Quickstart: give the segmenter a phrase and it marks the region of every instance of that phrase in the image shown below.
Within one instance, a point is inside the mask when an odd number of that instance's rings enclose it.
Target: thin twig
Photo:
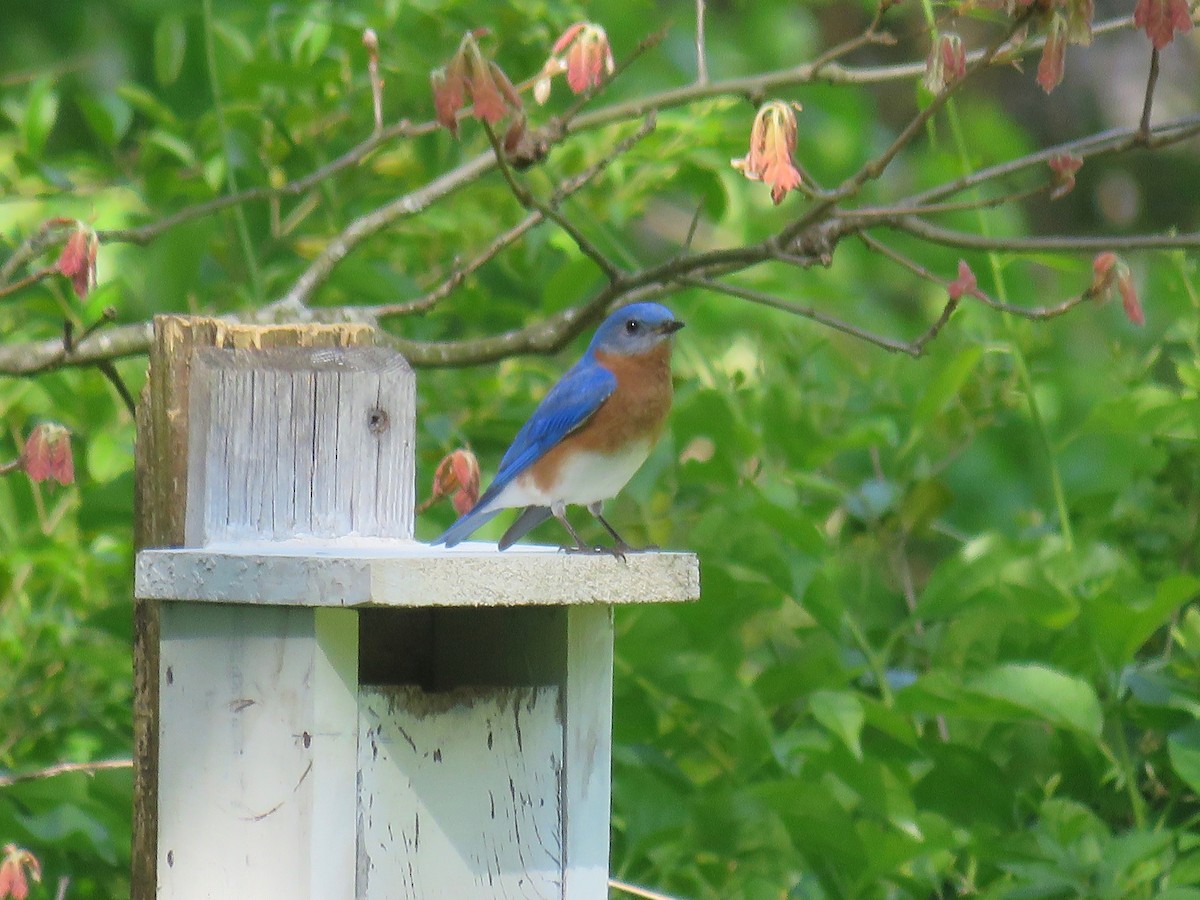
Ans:
[[[1052,305],[1035,307],[1023,307],[997,300],[977,287],[966,293],[992,309],[1026,319],[1036,321],[1049,320],[1063,315],[1082,303],[1095,297],[1087,291]],[[891,260],[921,278],[943,288],[948,288],[951,280],[939,276],[920,264],[870,235],[864,232],[858,234],[859,239],[870,249]]]
[[[56,274],[58,270],[53,266],[48,266],[14,282],[0,286],[0,298],[11,296],[22,290],[48,278]]]
[[[608,882],[609,887],[642,899],[643,900],[678,900],[678,898],[647,888],[629,883],[621,880],[610,878]]]
[[[459,267],[435,288],[420,297],[400,303],[378,306],[373,309],[378,318],[408,315],[426,311],[450,294],[472,274],[546,218],[540,211],[534,210],[516,225],[496,237],[485,250],[465,265]],[[563,182],[556,190],[548,202],[553,209],[602,173],[616,160],[653,131],[654,119],[648,116],[638,131],[617,143],[611,151],[585,170]]]
[[[66,762],[56,764],[40,769],[16,773],[0,774],[0,789],[21,783],[49,778],[72,773],[94,774],[100,771],[132,768],[132,758],[117,759],[74,763]]]
[[[582,232],[577,226],[558,210],[537,198],[525,185],[520,182],[508,163],[503,146],[489,123],[483,120],[481,123],[491,145],[501,172],[513,195],[527,209],[534,210],[541,214],[543,218],[552,221],[567,233],[582,253],[590,258],[602,271],[610,282],[615,282],[621,277],[621,271],[617,265],[610,260]]]
[[[1048,180],[1044,183],[999,195],[954,201],[938,202],[918,205],[865,207],[856,208],[846,216],[863,223],[872,219],[888,219],[899,215],[924,216],[942,213],[981,210],[1021,202],[1047,192],[1054,187],[1053,181]]]
[[[1144,102],[1138,132],[1139,139],[1145,140],[1150,135],[1150,123],[1154,93],[1159,74],[1159,51],[1158,47],[1152,47],[1151,57]]]
[[[810,64],[814,76],[835,61],[864,46],[879,45],[890,45],[895,43],[894,37],[879,30],[883,16],[891,4],[880,2],[877,6],[872,20],[862,33],[830,48],[815,58]]]
[[[706,56],[705,35],[705,10],[706,4],[705,0],[696,0],[696,23],[695,38],[697,65],[697,85],[708,85],[709,79]]]
[[[136,401],[127,385],[112,360],[101,360],[96,363],[97,368],[113,386],[125,406],[131,417],[136,418]]]
[[[708,279],[695,277],[679,278],[682,283],[735,297],[805,318],[837,331],[862,340],[892,352],[900,352],[915,357],[921,355],[922,349],[928,338],[919,347],[912,343],[873,333],[853,324],[818,311],[811,307],[796,303],[762,292]]]
[[[924,205],[939,198],[966,190],[982,183],[1012,174],[1035,165],[1044,165],[1054,156],[1069,154],[1086,158],[1103,153],[1121,152],[1139,145],[1156,149],[1193,137],[1200,132],[1200,114],[1193,114],[1152,129],[1149,137],[1140,140],[1138,129],[1110,129],[1022,156],[1018,158],[985,168],[910,196],[904,199],[900,204],[912,206]]]
[[[22,242],[0,268],[0,284],[7,283],[15,274],[18,268],[39,255],[48,248],[62,241],[66,234],[77,226],[76,221],[68,218],[56,217],[43,222],[36,231]]]
[[[383,130],[382,107],[382,96],[383,82],[379,72],[379,45],[377,32],[370,28],[366,28],[363,33],[362,42],[368,53],[368,72],[371,91],[374,127],[374,132],[377,136]]]
[[[1200,233],[1099,236],[1058,235],[1026,237],[1002,237],[984,236],[938,226],[917,217],[904,215],[891,218],[877,218],[873,223],[897,229],[934,243],[966,249],[1015,253],[1066,252],[1098,252],[1113,250],[1200,249]],[[854,213],[849,213],[842,217],[847,222],[854,223]]]
[[[0,464],[0,476],[6,476],[15,472],[23,469],[23,460],[19,457],[6,463]]]
[[[949,83],[933,97],[926,107],[918,111],[887,148],[875,158],[865,163],[850,179],[848,185],[856,190],[869,180],[878,179],[895,157],[913,138],[977,72],[988,66],[1000,51],[1022,27],[1030,14],[1023,12],[1015,16],[1004,36],[990,45],[979,57],[968,63],[964,76]]]

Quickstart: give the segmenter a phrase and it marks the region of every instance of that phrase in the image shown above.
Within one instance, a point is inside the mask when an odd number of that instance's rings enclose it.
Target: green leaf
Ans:
[[[141,113],[150,119],[162,125],[173,125],[177,123],[177,117],[165,104],[145,88],[135,84],[122,84],[116,91],[118,97],[125,101],[135,110]]]
[[[177,13],[169,13],[159,20],[154,33],[154,67],[157,80],[163,86],[171,85],[178,79],[186,56],[187,40],[187,31],[182,17]]]
[[[843,742],[857,760],[863,760],[861,737],[865,716],[861,702],[854,693],[847,691],[820,690],[813,693],[809,700],[809,708],[815,719]]]
[[[102,143],[109,147],[114,147],[126,134],[132,122],[133,114],[130,104],[116,94],[103,93],[95,96],[81,95],[77,101],[80,109],[93,132]]]
[[[328,45],[332,32],[332,26],[327,20],[321,19],[306,18],[301,23],[294,34],[291,43],[291,54],[293,61],[305,66],[312,66],[322,55]]]
[[[195,154],[191,147],[180,137],[157,128],[145,138],[145,145],[156,147],[173,157],[178,162],[190,167],[196,164]]]
[[[227,22],[216,18],[213,22],[213,30],[216,37],[233,56],[241,63],[247,63],[253,58],[254,54],[253,46],[246,36]]]
[[[1171,733],[1168,739],[1168,751],[1172,766],[1179,777],[1195,792],[1200,794],[1200,722],[1194,722]]]
[[[972,344],[963,349],[941,367],[925,387],[922,397],[913,414],[915,421],[922,424],[927,423],[943,411],[946,405],[959,394],[963,385],[975,369],[983,355],[983,347]]]
[[[43,77],[34,82],[27,99],[22,129],[27,151],[32,158],[40,158],[56,121],[59,105],[59,99],[51,79]]]
[[[101,483],[109,482],[133,469],[133,447],[132,434],[124,429],[119,431],[110,429],[105,431],[98,432],[89,439],[86,456],[88,471],[92,479]]]
[[[1006,663],[969,680],[967,684],[970,690],[983,696],[1008,702],[1053,725],[1077,731],[1096,739],[1100,736],[1103,716],[1098,697],[1092,685],[1080,678],[1062,672],[1040,663]]]

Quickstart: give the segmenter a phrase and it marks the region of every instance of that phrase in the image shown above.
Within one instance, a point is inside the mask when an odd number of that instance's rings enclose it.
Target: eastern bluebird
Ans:
[[[497,476],[475,506],[432,543],[454,547],[505,508],[525,508],[497,544],[501,551],[552,515],[563,524],[580,550],[589,550],[564,514],[567,504],[584,505],[614,538],[616,555],[631,549],[601,514],[603,501],[618,494],[645,460],[661,432],[672,401],[670,358],[673,334],[684,326],[666,307],[653,302],[639,302],[616,310],[600,325],[582,358],[549,391],[503,456]]]

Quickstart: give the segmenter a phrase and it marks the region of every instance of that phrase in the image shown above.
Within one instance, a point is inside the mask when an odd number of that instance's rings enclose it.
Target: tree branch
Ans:
[[[925,346],[938,335],[957,307],[959,302],[956,298],[949,299],[938,318],[925,332],[912,341],[904,341],[873,333],[846,321],[823,313],[811,307],[796,303],[762,292],[708,279],[688,277],[679,279],[684,283],[772,308],[813,321],[824,326],[892,352],[900,352],[915,358],[923,355]]]
[[[979,235],[938,226],[916,216],[901,215],[893,217],[878,217],[869,224],[887,226],[913,235],[936,244],[974,250],[1018,253],[1061,252],[1098,252],[1113,250],[1192,249],[1200,248],[1200,233],[1194,232],[1182,234],[1107,236],[1088,236],[1060,235],[1025,237],[999,237]],[[851,225],[868,224],[856,222],[854,213],[846,213],[842,219]]]
[[[1139,139],[1143,141],[1150,135],[1150,123],[1154,92],[1159,74],[1159,51],[1158,47],[1152,47],[1149,71],[1143,107],[1138,132]]]
[[[1141,236],[1116,240],[1101,238],[1055,238],[989,239],[934,226],[915,215],[1017,200],[1042,187],[989,200],[937,203],[944,195],[1041,163],[1057,152],[1109,153],[1138,145],[1136,129],[1104,132],[996,166],[912,196],[896,207],[832,212],[838,203],[880,165],[885,165],[925,119],[921,113],[889,148],[835,191],[818,192],[819,201],[774,238],[748,245],[690,254],[632,272],[621,272],[598,251],[589,254],[614,280],[582,304],[527,327],[492,336],[441,343],[393,339],[416,366],[465,366],[520,353],[546,353],[559,349],[615,303],[662,296],[689,278],[714,279],[771,259],[802,266],[827,263],[835,245],[843,237],[877,225],[897,228],[938,243],[975,249],[1008,250],[1012,252],[1197,246],[1197,235]],[[351,321],[377,323],[379,318],[404,315],[428,309],[459,286],[463,280],[555,211],[559,201],[595,174],[590,170],[565,183],[549,202],[532,199],[533,211],[516,225],[496,237],[483,252],[428,293],[413,300],[374,307],[349,306],[314,310],[306,305],[337,263],[363,241],[404,217],[414,215],[498,166],[494,150],[466,161],[423,186],[351,221],[312,261],[286,294],[271,305],[227,320],[264,323],[283,321]],[[768,87],[782,78],[790,83],[843,77],[836,63],[822,63],[819,74],[813,64],[747,79],[731,79],[664,92],[548,124],[540,133],[551,143],[586,128],[596,128],[633,115],[710,96]],[[150,322],[116,327],[82,341],[68,353],[52,339],[0,348],[0,374],[30,374],[58,367],[90,365],[146,352],[151,333]],[[241,192],[240,199],[297,193],[357,161],[382,142],[401,133],[416,134],[432,130],[432,123],[414,126],[403,122],[364,142],[312,174],[279,189]],[[1200,115],[1151,129],[1146,146],[1162,146],[1200,132]],[[11,257],[29,260],[52,242],[54,230],[50,222]],[[171,219],[136,230],[100,233],[105,240],[148,240],[166,228]],[[174,214],[177,221],[239,201],[235,195]],[[971,55],[976,68],[996,63],[1003,42]],[[910,342],[890,341],[905,353],[924,348],[920,340]],[[1130,26],[1127,17],[1097,26],[1097,32]],[[872,77],[896,74],[895,67],[873,70]],[[1040,44],[1032,40],[1011,52],[1021,54]],[[917,75],[923,66],[912,65],[902,77]]]
[[[482,125],[491,145],[499,168],[510,190],[524,208],[538,212],[543,218],[555,222],[572,240],[581,252],[592,260],[611,282],[617,281],[621,274],[620,269],[601,252],[571,221],[553,206],[538,199],[528,188],[518,181],[507,161],[504,149],[489,123],[483,120]],[[652,112],[648,118],[653,123],[654,116]]]
[[[994,298],[977,287],[967,294],[993,309],[1030,320],[1040,321],[1059,317],[1087,300],[1095,298],[1088,290],[1080,294],[1050,306],[1034,307],[1023,307],[1007,303]],[[857,236],[870,249],[890,259],[919,277],[948,290],[951,280],[939,276],[920,264],[879,241],[869,234],[863,233]]]
[[[1035,165],[1043,165],[1056,155],[1069,154],[1086,158],[1107,153],[1121,152],[1137,147],[1156,149],[1187,139],[1200,133],[1200,113],[1178,119],[1150,130],[1148,137],[1140,137],[1140,129],[1111,129],[1028,154],[1019,158],[978,170],[949,182],[906,197],[901,203],[910,206],[924,205],[943,197],[969,189],[985,182],[1012,174]]]
[[[20,783],[55,777],[60,775],[81,772],[90,775],[100,771],[132,768],[132,759],[118,759],[76,763],[60,763],[40,769],[17,773],[0,774],[0,788],[8,787]]]
[[[464,266],[459,267],[435,288],[420,297],[400,303],[375,307],[373,311],[378,318],[407,315],[425,311],[447,296],[472,274],[531,229],[545,220],[544,214],[536,209],[516,225],[496,237],[485,250]],[[609,165],[650,134],[654,128],[654,117],[649,115],[638,130],[615,145],[611,151],[585,170],[566,180],[557,188],[547,204],[555,209],[564,200],[582,188],[607,169]]]

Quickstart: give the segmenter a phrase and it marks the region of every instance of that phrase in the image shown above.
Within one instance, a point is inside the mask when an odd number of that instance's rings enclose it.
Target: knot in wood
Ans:
[[[386,410],[379,406],[375,406],[368,410],[367,417],[368,430],[374,435],[379,435],[385,432],[390,426],[390,418]]]

